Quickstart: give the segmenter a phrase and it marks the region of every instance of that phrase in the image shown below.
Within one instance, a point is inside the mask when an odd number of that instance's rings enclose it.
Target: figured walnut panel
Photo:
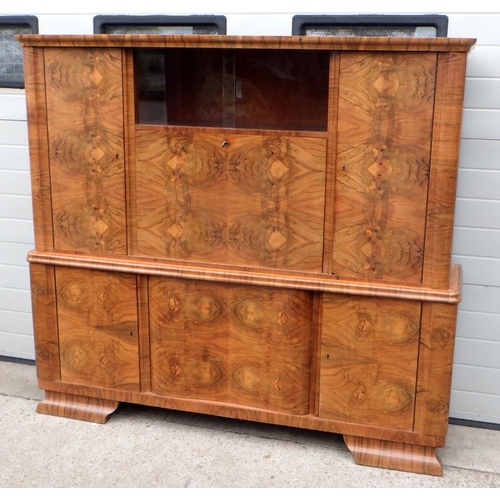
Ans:
[[[235,136],[227,140],[230,144],[227,148],[228,184],[227,191],[228,263],[312,271],[322,271],[325,166],[326,162],[326,139],[273,136],[266,137]]]
[[[135,210],[137,217],[137,250],[139,255],[180,259],[189,259],[222,262],[226,261],[225,236],[226,200],[226,176],[225,151],[221,146],[221,138],[207,134],[201,134],[169,132],[162,127],[155,130],[136,130],[136,164],[135,169],[136,191]]]
[[[350,53],[341,55],[339,94],[339,115],[335,194],[335,211],[332,272],[338,276],[401,281],[409,283],[421,283],[432,126],[436,60],[436,54]]]
[[[132,275],[107,273],[98,271],[64,268],[60,267],[56,269],[56,279],[61,372],[61,380],[65,382],[105,388],[111,388],[135,391],[139,391],[139,360],[137,326],[136,277]]]
[[[123,117],[122,73],[121,52],[117,49],[45,49],[45,69],[49,149],[55,250],[75,251],[120,254],[126,254]]]
[[[319,417],[355,423],[406,430],[412,430],[415,401],[415,381],[417,370],[421,303],[391,299],[359,298],[339,295],[323,294],[322,341],[320,369],[320,388]]]
[[[437,79],[435,121],[431,162],[431,168],[432,174],[430,179],[426,234],[425,255],[423,274],[423,283],[434,288],[446,288],[449,284],[453,225],[454,220],[459,151],[466,66],[466,54],[439,54]]]
[[[186,280],[150,278],[150,314],[152,389],[158,395],[217,401],[297,414],[307,414],[309,406],[309,390],[312,317],[312,294],[305,292],[293,292],[276,289],[215,284]]]
[[[316,271],[322,270],[322,252],[326,147],[326,139],[321,138],[239,135],[225,136],[205,133],[179,132],[160,129],[136,130],[136,178],[137,247],[139,255],[216,263]]]
[[[54,266],[43,265],[30,263],[31,298],[36,358],[36,370],[38,379],[49,381],[60,380],[59,346],[57,324],[56,294],[55,287],[55,275]]]
[[[23,52],[23,62],[25,73],[26,101],[27,108],[29,141],[31,188],[32,192],[34,236],[36,248],[41,251],[49,251],[53,249],[52,214],[48,147],[47,142],[47,121],[45,95],[45,79],[43,49],[37,48],[25,48]]]
[[[424,301],[422,309],[422,320],[419,361],[417,384],[417,394],[415,416],[415,431],[428,435],[445,436],[447,432],[448,422],[455,337],[455,332],[457,316],[457,304],[438,304]]]

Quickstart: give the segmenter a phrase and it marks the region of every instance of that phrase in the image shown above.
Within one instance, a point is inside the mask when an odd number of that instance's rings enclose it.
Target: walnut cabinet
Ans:
[[[449,39],[186,36],[20,36],[24,48],[36,248],[29,254],[39,386],[46,391],[38,412],[104,423],[121,401],[342,434],[357,463],[436,475],[443,473],[436,449],[445,445],[457,306],[460,299],[460,268],[450,263],[460,127],[467,52],[475,40]]]

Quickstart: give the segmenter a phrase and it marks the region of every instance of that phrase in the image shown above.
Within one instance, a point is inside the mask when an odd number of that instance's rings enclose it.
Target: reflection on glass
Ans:
[[[293,130],[326,130],[327,114],[329,53],[317,51],[284,51],[247,49],[237,50],[215,49],[178,49],[150,50],[136,50],[135,60],[137,103],[137,123],[170,125]]]

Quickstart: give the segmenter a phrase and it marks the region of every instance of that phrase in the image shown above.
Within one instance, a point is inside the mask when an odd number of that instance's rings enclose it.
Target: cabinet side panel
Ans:
[[[23,51],[23,61],[25,73],[26,98],[27,106],[31,180],[35,245],[38,251],[48,251],[53,249],[53,239],[50,176],[47,137],[47,124],[45,90],[45,81],[43,49],[25,47]]]
[[[45,49],[45,73],[47,97],[47,113],[49,133],[49,152],[51,173],[55,246],[56,250],[119,254],[126,254],[123,116],[123,100],[121,51],[117,49],[55,49]]]
[[[30,263],[31,292],[36,356],[36,365],[37,375],[40,380],[49,381],[60,380],[59,346],[57,322],[56,297],[54,267]]]
[[[403,281],[407,283],[420,283],[422,278],[423,255],[434,97],[436,60],[436,54],[394,53],[347,53],[341,55],[339,94],[339,113],[334,215],[333,274],[345,277]]]
[[[453,224],[454,218],[460,137],[463,105],[466,62],[466,54],[460,53],[447,53],[438,55],[438,68],[435,113],[435,125],[433,133],[433,140],[427,221],[423,283],[428,286],[435,288],[448,288],[449,284]]]
[[[306,292],[293,292],[255,287],[246,287],[150,277],[150,307],[152,390],[159,395],[210,400],[296,414],[307,414],[309,406],[310,356],[311,351],[312,295]]]
[[[451,379],[455,339],[455,330],[457,314],[457,304],[424,303],[422,311],[422,325],[417,386],[417,398],[415,422],[415,431],[428,435],[445,436],[447,431],[451,385]]]
[[[56,269],[56,277],[61,373],[61,380],[65,382],[97,387],[139,391],[139,357],[137,321],[136,277],[132,275],[60,267]]]
[[[320,393],[319,414],[320,418],[412,431],[415,400],[415,381],[417,366],[421,303],[388,299],[367,299],[337,295],[325,294],[323,298],[322,338],[320,369]]]

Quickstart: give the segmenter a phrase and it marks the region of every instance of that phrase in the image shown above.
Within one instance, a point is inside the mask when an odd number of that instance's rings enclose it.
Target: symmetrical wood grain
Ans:
[[[422,274],[426,210],[434,97],[436,54],[350,53],[341,55],[339,91],[339,114],[335,192],[335,211],[332,272],[339,276],[401,281],[408,283],[420,283]]]
[[[139,391],[139,361],[137,327],[137,311],[136,280],[135,276],[65,268],[56,268],[56,280],[61,377],[64,382],[111,388],[117,388],[135,391]]]
[[[178,132],[158,127],[154,129],[137,129],[135,177],[136,178],[137,248],[139,255],[208,262],[315,271],[322,271],[322,261],[325,163],[326,159],[326,140],[319,138],[252,135],[196,133],[193,128]]]
[[[98,49],[93,50],[77,49],[70,50],[48,49],[45,53],[45,72],[49,137],[48,144],[49,149],[55,248],[61,250],[126,254],[125,213],[124,148],[123,141],[123,107],[121,73],[121,51]]]
[[[305,292],[292,292],[279,289],[212,284],[187,280],[150,278],[150,312],[152,391],[161,395],[218,401],[298,414],[307,414],[309,407],[309,387],[312,328],[312,294]]]
[[[442,467],[434,448],[445,445],[457,303],[460,299],[460,267],[449,264],[465,55],[474,40],[351,37],[101,36],[24,36],[31,152],[36,249],[29,254],[39,385],[47,392],[38,412],[104,423],[121,401],[342,434],[357,463],[440,476]],[[295,125],[286,131],[207,127],[207,123],[172,126],[137,124],[134,47],[318,50],[329,51],[330,70],[317,73],[328,80],[328,130],[312,132]],[[266,89],[268,102],[273,102],[274,84]],[[293,110],[293,95],[274,97],[288,99]]]
[[[385,427],[411,430],[413,426],[413,415],[415,404],[415,379],[417,371],[420,322],[420,303],[407,301],[367,299],[337,295],[325,294],[323,298],[319,417]]]

